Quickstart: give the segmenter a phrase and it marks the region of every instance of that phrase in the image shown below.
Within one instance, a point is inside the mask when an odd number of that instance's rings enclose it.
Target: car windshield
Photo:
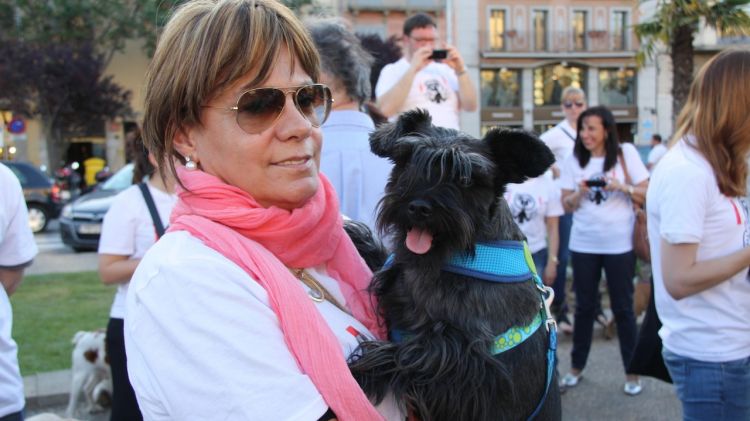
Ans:
[[[133,174],[133,164],[129,163],[122,168],[104,182],[101,188],[103,190],[113,190],[117,191],[122,190],[128,187],[132,184]]]

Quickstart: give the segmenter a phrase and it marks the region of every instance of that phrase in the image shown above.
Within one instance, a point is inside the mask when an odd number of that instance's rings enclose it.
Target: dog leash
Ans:
[[[461,275],[498,283],[521,283],[533,279],[540,294],[541,303],[539,312],[528,326],[513,326],[493,339],[491,353],[495,356],[519,345],[534,334],[544,324],[550,337],[548,343],[545,389],[537,406],[527,420],[532,420],[537,416],[546,400],[554,375],[557,345],[557,332],[556,323],[550,310],[554,295],[552,288],[544,285],[536,270],[531,253],[525,241],[499,240],[500,241],[476,243],[474,254],[455,254],[441,270]],[[408,339],[412,334],[398,329],[394,329],[389,332],[392,341],[398,343]],[[393,266],[394,255],[390,254],[383,269]]]

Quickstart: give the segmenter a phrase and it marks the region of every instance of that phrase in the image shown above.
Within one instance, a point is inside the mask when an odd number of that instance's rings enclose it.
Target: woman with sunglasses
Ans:
[[[561,109],[565,117],[562,121],[544,133],[540,137],[551,150],[555,156],[556,161],[551,168],[554,179],[558,180],[559,187],[560,168],[564,160],[572,154],[576,136],[578,116],[586,109],[586,98],[583,90],[573,86],[568,86],[562,91],[561,100]],[[566,283],[569,254],[568,244],[572,222],[572,214],[566,213],[559,217],[558,235],[559,243],[558,255],[550,256],[550,261],[557,266],[557,273],[552,286],[555,292],[552,310],[555,314],[559,329],[566,334],[572,333],[573,328],[568,317],[568,307],[566,301]]]
[[[645,199],[649,173],[632,143],[619,143],[614,115],[602,105],[588,109],[579,115],[577,135],[573,154],[564,161],[561,180],[563,206],[574,215],[570,243],[576,301],[574,325],[571,371],[560,380],[563,387],[575,387],[579,382],[586,364],[592,341],[592,334],[602,270],[605,272],[611,307],[615,318],[623,367],[628,367],[635,346],[636,324],[633,306],[635,259],[632,242],[634,219],[633,203],[642,204]],[[630,396],[640,394],[642,390],[638,376],[627,373],[623,391]]]
[[[345,359],[364,337],[382,337],[371,298],[365,291],[371,274],[344,231],[336,195],[327,179],[318,171],[322,139],[320,126],[324,123],[333,104],[329,88],[319,83],[319,56],[306,30],[288,9],[275,0],[194,0],[179,7],[166,25],[147,73],[143,130],[145,142],[165,168],[177,175],[177,200],[168,232],[146,254],[132,279],[128,297],[125,332],[129,374],[145,419],[206,420],[248,420],[252,419],[349,420],[404,419],[398,407],[387,399],[375,409],[351,375]]]

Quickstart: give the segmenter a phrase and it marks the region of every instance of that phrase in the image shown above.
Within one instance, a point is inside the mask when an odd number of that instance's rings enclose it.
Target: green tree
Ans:
[[[1,60],[4,89],[0,91],[0,101],[11,106],[12,111],[38,118],[41,123],[50,165],[55,168],[67,147],[67,138],[76,135],[98,135],[103,132],[105,119],[128,114],[129,94],[113,82],[112,78],[103,74],[115,53],[123,51],[128,40],[141,39],[147,53],[152,52],[158,30],[165,23],[171,8],[185,0],[121,0],[113,1],[89,0],[0,0],[0,45],[8,55]]]
[[[716,1],[694,0],[660,0],[654,15],[651,19],[635,25],[635,32],[641,44],[637,59],[640,65],[647,59],[654,58],[660,43],[665,45],[672,60],[673,84],[673,121],[685,103],[693,77],[694,69],[694,52],[693,43],[695,34],[704,25],[714,28],[724,34],[750,35],[750,16],[743,10],[743,6],[750,4],[750,0],[724,0]]]

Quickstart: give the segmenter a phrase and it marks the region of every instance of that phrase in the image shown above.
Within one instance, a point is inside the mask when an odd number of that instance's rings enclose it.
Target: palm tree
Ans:
[[[651,19],[634,26],[635,32],[641,45],[637,57],[638,64],[643,64],[647,58],[653,58],[659,42],[667,46],[672,60],[673,84],[673,119],[681,110],[686,100],[693,77],[694,66],[693,62],[694,54],[693,43],[695,34],[704,24],[718,30],[723,34],[750,35],[750,16],[743,10],[743,6],[750,4],[750,0],[659,0],[657,10]]]

